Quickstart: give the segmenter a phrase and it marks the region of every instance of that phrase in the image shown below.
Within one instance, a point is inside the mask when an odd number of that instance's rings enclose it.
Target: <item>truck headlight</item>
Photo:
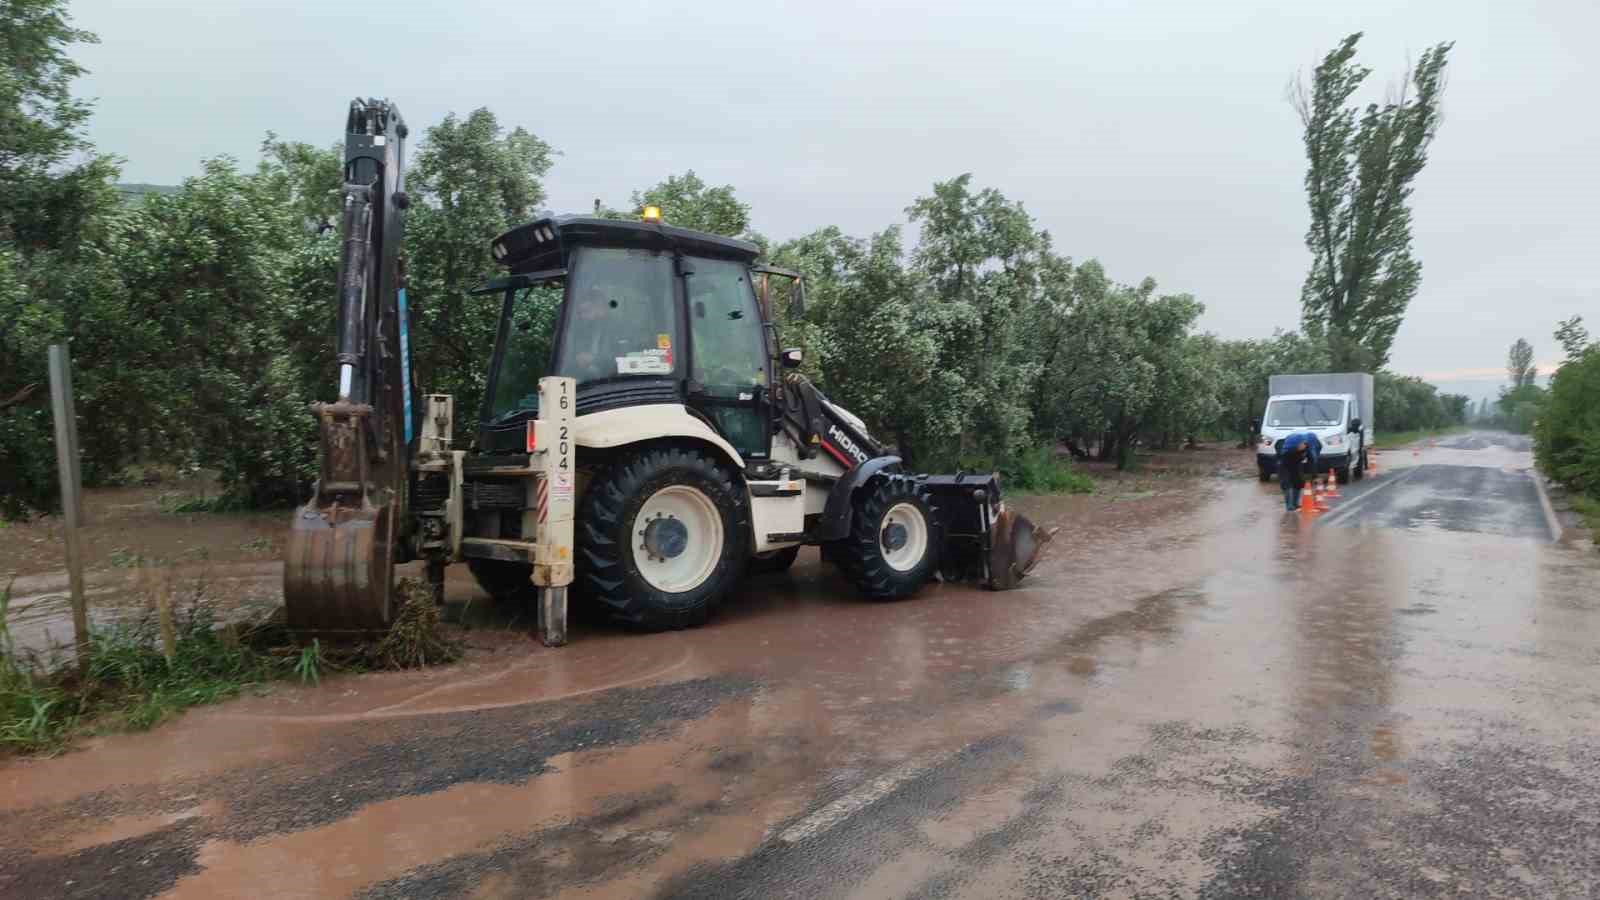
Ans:
[[[1263,447],[1271,447],[1274,445],[1274,441],[1270,436],[1262,435],[1260,438],[1260,445]]]
[[[1333,435],[1328,438],[1327,443],[1328,447],[1341,447],[1343,444],[1343,439],[1342,435]]]

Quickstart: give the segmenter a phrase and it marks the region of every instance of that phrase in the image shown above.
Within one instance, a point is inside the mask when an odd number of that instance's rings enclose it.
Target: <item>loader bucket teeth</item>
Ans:
[[[296,511],[287,542],[283,587],[288,628],[305,634],[348,635],[384,630],[390,623],[389,582],[393,573],[389,557],[391,518],[389,507],[317,509],[314,501]]]
[[[1010,509],[1002,511],[993,526],[989,565],[990,577],[989,586],[996,590],[1007,590],[1015,587],[1036,565],[1045,546],[1054,536],[1057,530],[1041,531],[1025,516],[1014,513]]]

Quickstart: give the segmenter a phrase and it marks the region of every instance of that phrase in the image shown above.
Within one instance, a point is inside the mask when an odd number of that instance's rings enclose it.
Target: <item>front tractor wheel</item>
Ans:
[[[928,492],[911,479],[899,474],[876,479],[856,494],[850,535],[834,547],[830,555],[863,594],[872,599],[899,599],[911,595],[935,573],[943,538],[942,528]]]
[[[686,448],[648,448],[620,460],[591,483],[579,511],[576,542],[579,585],[616,621],[645,630],[668,630],[704,624],[716,602],[739,580],[748,551],[748,515],[733,475],[708,453]]]

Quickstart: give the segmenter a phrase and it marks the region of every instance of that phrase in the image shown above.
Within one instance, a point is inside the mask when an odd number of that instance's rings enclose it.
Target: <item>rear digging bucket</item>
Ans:
[[[391,540],[388,507],[342,508],[336,505],[323,512],[312,502],[295,511],[287,544],[283,584],[287,624],[291,630],[328,635],[382,631],[390,624]]]

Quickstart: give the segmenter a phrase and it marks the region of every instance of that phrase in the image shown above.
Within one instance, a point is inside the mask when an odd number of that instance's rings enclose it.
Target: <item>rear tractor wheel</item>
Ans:
[[[740,577],[748,554],[748,512],[734,475],[706,451],[675,447],[648,447],[620,460],[592,481],[579,509],[576,540],[578,585],[615,621],[644,630],[658,631],[703,625],[712,608]]]
[[[874,599],[897,599],[909,596],[931,578],[936,570],[943,539],[942,528],[929,494],[912,479],[902,475],[878,477],[858,491],[855,498],[850,535],[833,546],[831,557],[864,595]]]

